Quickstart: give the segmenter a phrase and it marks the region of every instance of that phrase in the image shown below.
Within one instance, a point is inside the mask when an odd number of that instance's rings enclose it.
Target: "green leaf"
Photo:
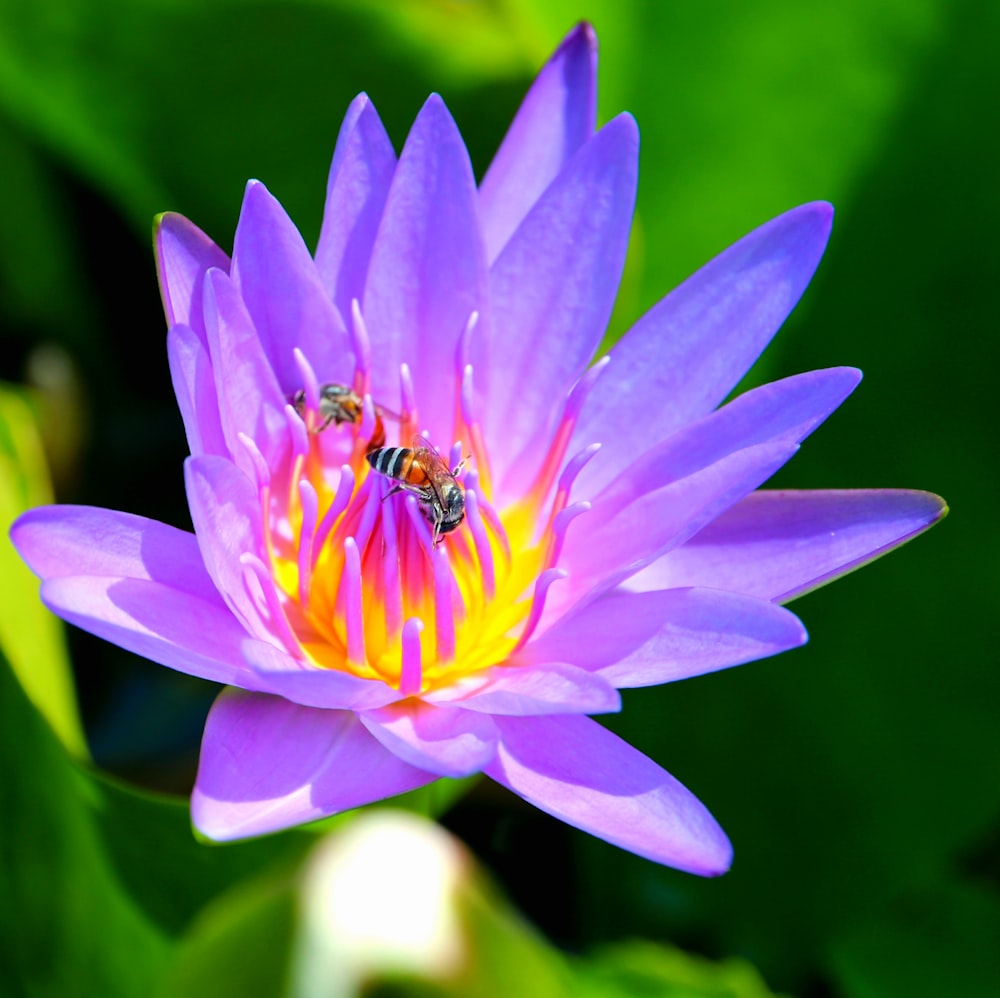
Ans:
[[[197,4],[180,0],[65,0],[58,5],[7,4],[0,7],[0,103],[22,129],[78,170],[131,218],[138,232],[146,233],[152,215],[169,207],[194,217],[210,232],[231,232],[243,185],[252,175],[267,182],[307,233],[317,233],[324,181],[341,117],[351,99],[365,87],[385,113],[390,132],[400,142],[417,108],[431,90],[482,84],[502,71],[528,76],[532,68],[494,5],[473,3],[445,8],[413,0],[404,3],[297,0],[278,7],[242,0],[217,0]]]
[[[205,846],[192,835],[186,802],[139,793],[84,769],[70,758],[25,695],[4,658],[0,656],[0,755],[7,761],[0,773],[0,977],[13,992],[56,998],[91,994],[109,998],[147,998],[170,962],[174,938],[215,895],[243,877],[269,868],[284,869],[295,863],[312,838],[294,833],[231,846]]]
[[[678,949],[643,941],[634,941],[604,948],[578,964],[578,986],[574,993],[582,998],[599,998],[604,995],[625,998],[747,998],[773,998],[774,993],[769,990],[754,967],[748,961],[733,958],[717,962],[689,955]]]
[[[61,623],[43,606],[38,597],[38,582],[16,552],[8,536],[9,527],[18,516],[31,507],[51,502],[51,493],[39,436],[29,407],[22,397],[6,386],[0,385],[0,645],[32,702],[40,710],[69,751],[81,759],[88,755],[78,712],[71,669],[67,654]]]
[[[0,752],[7,762],[0,774],[0,914],[0,978],[13,993],[56,998],[87,994],[126,998],[146,996],[168,962],[170,947],[168,938],[136,905],[117,876],[93,815],[101,800],[96,784],[70,759],[26,697],[4,659],[0,655]]]
[[[995,892],[971,883],[944,883],[930,887],[909,891],[860,924],[853,927],[834,945],[833,962],[843,993],[855,998],[880,998],[887,995],[903,995],[913,998],[960,995],[964,998],[993,998],[1000,978],[1000,950],[997,946],[997,929],[1000,925],[1000,899]]]

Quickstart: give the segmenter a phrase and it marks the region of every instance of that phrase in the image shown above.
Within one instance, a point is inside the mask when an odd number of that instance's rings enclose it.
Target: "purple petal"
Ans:
[[[366,94],[360,94],[352,103],[341,126],[330,171],[322,227],[316,251],[316,267],[326,292],[344,317],[350,316],[352,299],[362,300],[368,265],[396,162],[394,150],[374,107]]]
[[[160,288],[168,325],[180,323],[191,326],[204,344],[204,332],[201,319],[201,298],[204,275],[209,269],[218,268],[228,273],[230,265],[229,257],[199,228],[179,214],[168,212],[158,216],[154,229],[154,244]]]
[[[204,565],[194,534],[133,514],[95,507],[59,505],[34,508],[22,515],[11,528],[11,540],[32,571],[44,580],[79,575],[121,577],[153,581],[208,601],[222,601]]]
[[[767,479],[790,458],[798,447],[793,443],[780,442],[756,445],[731,454],[664,487],[641,496],[604,523],[588,524],[589,513],[579,517],[570,528],[559,566],[569,570],[568,583],[553,588],[553,594],[548,597],[541,626],[554,621],[573,604],[586,596],[595,596],[612,588],[666,552],[669,548],[678,546]]]
[[[437,706],[412,699],[359,715],[367,729],[389,750],[408,763],[441,776],[462,777],[481,771],[485,763],[494,756],[498,733],[490,717],[444,706]]]
[[[573,154],[594,132],[596,120],[597,37],[590,25],[580,24],[572,30],[541,71],[526,96],[480,185],[480,208],[488,260],[492,262],[530,209]]]
[[[544,664],[519,667],[512,665],[499,666],[480,677],[472,677],[469,683],[446,689],[439,694],[425,697],[429,702],[451,702],[465,709],[484,713],[523,716],[544,714],[617,712],[621,707],[620,695],[610,682],[580,668],[549,658]]]
[[[367,732],[353,712],[306,708],[276,697],[227,689],[218,697],[207,719],[198,774],[191,801],[192,818],[196,827],[209,838],[222,841],[264,834],[354,808],[422,786],[436,779],[436,775],[410,766],[386,750]]]
[[[666,771],[593,720],[576,714],[554,717],[496,719],[502,736],[497,757],[485,770],[489,776],[540,809],[576,827],[648,859],[700,875],[715,876],[728,870],[733,852],[725,834],[703,804]]]
[[[449,446],[455,402],[451,386],[456,362],[456,346],[472,311],[483,311],[486,301],[486,271],[478,225],[475,182],[464,143],[441,98],[433,95],[424,105],[409,134],[394,175],[370,265],[363,306],[374,359],[372,394],[390,409],[400,409],[399,364],[410,364],[421,423],[442,447]]]
[[[255,486],[234,464],[220,457],[202,456],[187,459],[184,466],[187,498],[201,554],[206,569],[228,605],[251,634],[270,643],[276,640],[243,582],[244,571],[240,558],[245,553],[259,556],[263,549],[260,503]]]
[[[304,706],[328,709],[347,709],[358,710],[382,707],[399,699],[399,692],[380,681],[360,678],[335,669],[319,667],[299,660],[268,643],[248,638],[241,645],[244,659],[253,670],[258,681],[254,688],[264,692],[269,692]]]
[[[604,127],[571,160],[531,210],[490,270],[491,326],[489,337],[477,337],[472,354],[478,382],[485,385],[488,402],[483,421],[487,443],[502,489],[512,494],[522,494],[544,449],[538,447],[538,431],[592,358],[607,326],[623,268],[634,205],[638,154],[638,134],[633,118],[623,114]]]
[[[184,424],[191,455],[210,454],[230,456],[221,425],[214,373],[208,350],[202,339],[188,325],[176,324],[168,332],[168,356],[173,386]]]
[[[240,647],[247,631],[219,598],[204,599],[154,581],[102,575],[75,575],[47,580],[41,587],[41,599],[51,611],[70,623],[141,656],[188,674],[221,683],[254,686],[254,677],[242,660]]]
[[[517,654],[516,663],[542,663],[554,660],[568,660],[620,687],[645,686],[675,681],[764,658],[803,644],[808,639],[804,627],[792,613],[765,600],[708,589],[674,589],[639,593],[612,593],[588,604],[583,610],[566,616]]]
[[[658,445],[645,450],[593,500],[596,520],[606,511],[613,513],[629,503],[633,497],[661,488],[738,450],[764,443],[796,443],[801,441],[834,411],[859,383],[862,374],[853,368],[832,368],[797,375],[748,391],[714,413],[682,429]],[[590,465],[601,464],[606,450],[614,450],[619,444],[615,440],[615,448],[602,448]]]
[[[827,491],[755,491],[670,554],[627,581],[627,588],[640,590],[681,585],[704,585],[784,603],[855,569],[905,543],[941,519],[948,510],[943,500],[929,493],[909,490],[831,490]]]
[[[281,206],[260,182],[253,181],[248,184],[234,241],[233,278],[259,335],[263,349],[275,373],[282,393],[289,396],[301,387],[301,377],[292,351],[298,346],[309,360],[321,381],[350,382],[354,368],[349,339],[342,320],[323,288],[315,263],[298,231]]]
[[[661,440],[692,420],[703,417],[725,398],[774,335],[803,293],[823,253],[832,224],[832,208],[823,202],[798,207],[758,228],[708,263],[647,313],[611,352],[612,362],[584,406],[574,439],[573,451],[595,440],[616,441],[614,459],[602,465],[600,483],[606,482],[651,440]],[[592,467],[583,476],[597,484],[597,469]]]
[[[241,683],[248,671],[238,650],[247,633],[225,604],[207,573],[194,535],[146,518],[105,509],[67,505],[36,508],[21,516],[11,530],[11,540],[32,570],[44,580],[42,598],[55,613],[76,625],[153,660],[188,673],[220,682]]]
[[[223,432],[234,461],[248,474],[253,474],[253,465],[238,437],[241,432],[254,440],[266,460],[273,466],[279,465],[281,450],[287,443],[286,401],[249,315],[233,281],[217,269],[206,276],[205,299],[205,319]]]

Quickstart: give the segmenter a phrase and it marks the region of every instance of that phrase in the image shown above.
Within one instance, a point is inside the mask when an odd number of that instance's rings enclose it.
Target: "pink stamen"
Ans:
[[[286,404],[284,410],[287,423],[289,428],[293,451],[298,461],[308,455],[310,447],[308,429],[304,421],[291,404]]]
[[[269,488],[271,479],[270,470],[267,463],[254,440],[240,431],[238,438],[249,458],[254,468],[258,489],[264,490]]]
[[[449,468],[453,474],[464,465],[463,446],[460,440],[452,445],[449,455]]]
[[[382,504],[382,584],[386,635],[389,640],[394,640],[403,626],[403,609],[397,531],[395,520],[394,504],[390,502]]]
[[[343,595],[344,605],[344,624],[346,635],[347,657],[349,662],[357,667],[365,664],[365,648],[361,562],[359,548],[353,537],[347,537],[344,542],[345,561],[340,591]]]
[[[369,390],[370,374],[370,361],[371,357],[370,340],[358,300],[352,298],[351,307],[351,316],[352,320],[349,331],[355,356],[355,372],[353,389],[362,395]]]
[[[315,568],[317,560],[338,520],[347,508],[354,490],[355,482],[354,473],[350,466],[345,464],[340,468],[341,474],[334,498],[330,506],[322,518],[314,537],[312,556],[312,568]]]
[[[568,396],[564,412],[564,419],[570,420],[575,423],[583,403],[597,380],[606,369],[611,361],[610,354],[604,356],[582,375],[571,389]]]
[[[581,407],[595,382],[607,367],[610,360],[610,356],[605,356],[581,376],[567,396],[562,419],[544,460],[528,493],[534,496],[536,502],[540,504],[544,502],[550,491],[564,459],[566,451],[572,438]]]
[[[300,374],[306,402],[306,411],[315,413],[318,409],[320,402],[320,387],[314,369],[300,348],[296,347],[293,350],[293,358]]]
[[[538,624],[543,612],[546,597],[549,589],[553,583],[567,577],[568,573],[564,570],[556,568],[549,568],[541,573],[536,581],[532,604],[528,619],[516,646],[515,651],[521,648],[527,643]]]
[[[299,490],[302,512],[302,522],[298,546],[299,602],[303,608],[308,608],[310,588],[312,579],[313,551],[313,544],[318,513],[318,497],[315,489],[308,480],[303,479],[299,483]]]
[[[381,509],[381,501],[378,490],[369,486],[354,534],[355,542],[361,551],[365,550]],[[371,476],[366,481],[366,486],[371,480]]]
[[[483,484],[483,492],[492,495],[492,483],[490,466],[481,427],[475,411],[474,378],[472,365],[466,365],[462,372],[459,391],[459,408],[460,418],[469,440],[469,445]]]
[[[559,478],[556,496],[553,505],[549,520],[550,526],[557,515],[564,509],[572,487],[578,475],[601,448],[601,443],[593,443],[576,454],[566,465]]]
[[[243,577],[244,585],[249,595],[257,603],[253,589],[249,586],[246,574],[248,570],[256,580],[265,601],[270,623],[288,651],[296,651],[299,647],[298,639],[289,624],[274,581],[269,570],[258,556],[248,552],[240,555],[240,562],[244,570]]]
[[[443,548],[439,547],[432,553],[432,562],[434,574],[435,605],[436,656],[439,663],[449,663],[455,660],[455,618],[452,597],[453,578],[447,555]]]
[[[412,696],[419,692],[422,685],[421,634],[424,628],[423,622],[418,617],[408,618],[403,626],[401,643],[402,647],[402,661],[399,688],[400,693],[404,696]]]
[[[460,336],[456,348],[456,373],[461,379],[461,374],[468,363],[469,347],[472,334],[478,323],[480,315],[479,311],[472,311]]]
[[[549,549],[546,555],[545,564],[552,565],[557,563],[561,554],[567,530],[571,522],[581,514],[587,512],[593,507],[589,501],[581,501],[572,504],[563,509],[553,518],[551,531],[549,533]]]
[[[401,423],[410,424],[409,428],[412,433],[416,433],[418,428],[418,414],[411,372],[408,365],[404,362],[400,366]],[[405,446],[409,442],[401,440],[401,444]]]
[[[488,535],[480,512],[479,505],[478,493],[472,489],[466,491],[466,518],[469,524],[479,565],[484,595],[487,601],[492,601],[495,596],[495,573],[492,550]]]
[[[431,528],[419,508],[416,498],[412,495],[407,495],[405,501],[405,507],[415,531],[421,547],[428,557],[433,556],[433,541]]]
[[[511,560],[511,547],[503,524],[499,516],[493,507],[487,500],[479,483],[480,479],[478,468],[468,471],[465,477],[466,491],[477,491],[480,510],[484,519],[489,525],[501,545],[507,561]]]
[[[362,418],[359,425],[358,436],[358,440],[362,442],[365,447],[367,443],[373,436],[376,422],[376,415],[372,398],[369,393],[364,393],[362,400]]]

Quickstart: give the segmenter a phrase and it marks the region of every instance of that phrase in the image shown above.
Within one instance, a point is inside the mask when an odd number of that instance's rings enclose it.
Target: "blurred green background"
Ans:
[[[398,149],[427,92],[441,92],[465,135],[477,172],[485,168],[536,69],[577,20],[591,19],[601,40],[600,118],[632,110],[642,133],[640,188],[632,251],[611,334],[616,335],[681,279],[750,228],[803,201],[828,198],[839,210],[830,248],[810,291],[751,376],[757,382],[820,366],[854,364],[867,375],[860,389],[778,477],[782,487],[910,486],[945,495],[953,514],[926,538],[793,606],[812,633],[808,647],[744,669],[626,695],[624,713],[608,723],[698,792],[734,839],[737,861],[727,877],[709,882],[655,866],[560,825],[486,783],[474,787],[442,820],[475,850],[507,895],[545,935],[589,968],[567,994],[758,995],[768,987],[801,996],[986,996],[1000,991],[1000,679],[996,661],[998,436],[993,389],[997,344],[1000,5],[990,0],[845,0],[828,4],[602,0],[368,0],[0,0],[0,378],[26,387],[3,398],[2,514],[46,499],[30,415],[38,419],[58,501],[114,506],[188,527],[180,469],[186,447],[171,393],[149,235],[153,214],[170,208],[189,216],[228,250],[246,178],[262,178],[313,243],[319,229],[326,173],[341,115],[358,90],[370,93]],[[255,939],[288,940],[287,911],[252,879],[292,870],[315,837],[300,832],[242,846],[210,849],[193,841],[182,802],[136,794],[90,769],[67,679],[61,633],[36,610],[35,587],[4,545],[0,641],[24,687],[63,739],[60,746],[3,666],[0,705],[0,994],[144,996],[169,977],[163,993],[238,994],[278,994],[284,947],[269,965]],[[67,635],[89,753],[100,768],[148,789],[182,793],[189,787],[211,689],[75,632]],[[671,974],[667,950],[602,950],[630,938],[743,962],[732,976]],[[204,959],[205,906],[223,894],[233,912],[213,961]],[[554,994],[537,974],[524,994]]]

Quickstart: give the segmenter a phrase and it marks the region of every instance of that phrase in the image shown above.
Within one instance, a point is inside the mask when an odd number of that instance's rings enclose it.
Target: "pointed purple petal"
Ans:
[[[477,216],[475,182],[463,140],[441,98],[433,95],[424,105],[409,134],[394,175],[371,261],[362,307],[375,359],[371,394],[391,410],[400,410],[400,363],[410,364],[422,426],[430,430],[431,438],[449,447],[455,401],[453,391],[441,387],[453,385],[457,344],[472,311],[483,311],[487,299],[485,266]]]
[[[210,454],[230,456],[221,426],[214,374],[208,350],[203,341],[189,326],[176,324],[168,332],[168,357],[173,386],[183,421],[191,455]]]
[[[359,715],[365,726],[386,748],[410,764],[442,776],[463,777],[480,771],[495,752],[497,731],[490,717],[444,706],[437,706],[412,699]]]
[[[45,581],[41,588],[41,599],[51,611],[66,621],[119,646],[158,663],[191,675],[217,682],[239,685],[255,685],[253,675],[243,661],[239,650],[247,631],[219,598],[206,600],[156,582],[142,579],[76,575]]]
[[[204,274],[210,269],[218,268],[228,273],[230,264],[229,258],[205,233],[183,216],[171,211],[158,216],[154,228],[154,243],[161,294],[168,325],[180,323],[191,326],[202,341],[205,334],[201,322],[201,298]]]
[[[258,181],[251,181],[247,187],[234,242],[233,277],[284,395],[290,396],[301,387],[301,376],[294,359],[293,348],[301,349],[323,382],[331,381],[349,383],[353,374],[353,358],[344,324],[324,290],[315,264],[297,229],[274,197]]]
[[[287,443],[286,401],[249,315],[233,281],[222,272],[215,270],[206,275],[205,300],[205,320],[220,412],[220,421],[231,457],[247,474],[253,474],[252,462],[239,440],[239,434],[244,433],[254,441],[269,464],[277,467],[282,449]]]
[[[496,719],[502,735],[497,757],[485,770],[489,776],[540,809],[580,829],[648,859],[699,875],[712,876],[725,872],[731,863],[732,849],[724,832],[701,802],[661,767],[594,721],[583,716],[568,715],[557,717]]]
[[[489,450],[502,490],[519,495],[530,482],[539,455],[538,432],[595,353],[609,320],[625,260],[637,181],[638,135],[633,118],[623,114],[604,127],[573,158],[535,205],[490,270],[491,325],[488,337],[477,337],[472,353],[475,370],[488,375],[488,382],[477,374],[477,383],[484,384],[488,402],[482,421]]]
[[[380,681],[360,678],[335,669],[319,667],[295,658],[278,648],[265,642],[247,638],[242,645],[243,658],[252,668],[258,681],[254,688],[277,695],[301,705],[315,708],[361,710],[381,707],[400,699],[400,693]]]
[[[95,507],[67,505],[37,507],[22,515],[11,528],[11,540],[32,571],[44,580],[77,575],[124,577],[154,581],[209,601],[221,599],[204,565],[194,534],[133,514]]]
[[[11,530],[11,540],[33,571],[43,579],[42,598],[55,613],[76,625],[153,660],[188,673],[221,682],[241,682],[248,671],[238,649],[247,632],[233,616],[213,584],[204,564],[194,535],[146,518],[104,509],[66,505],[36,508],[20,517]]]
[[[596,121],[597,38],[590,24],[580,24],[573,29],[540,72],[524,100],[482,181],[480,188],[480,207],[488,259],[494,260],[529,210],[573,154],[594,132]]]
[[[710,415],[685,427],[658,445],[641,451],[628,468],[615,476],[593,501],[596,520],[606,508],[613,512],[628,504],[632,498],[662,487],[735,451],[763,443],[796,443],[802,441],[842,403],[861,380],[861,372],[851,368],[832,368],[797,375],[750,390]],[[618,440],[613,447],[604,447],[580,476],[579,494],[590,498],[595,479],[605,480],[604,453],[618,448]],[[597,473],[587,477],[592,465],[599,465]]]
[[[832,225],[832,208],[823,202],[799,206],[758,228],[707,264],[650,310],[611,352],[612,363],[585,404],[574,439],[573,451],[595,440],[616,441],[616,464],[605,463],[605,481],[627,462],[629,455],[711,411],[730,392],[770,340],[800,298],[822,256]]]
[[[316,266],[323,286],[343,317],[350,317],[352,299],[362,300],[368,265],[396,162],[394,150],[374,107],[366,94],[360,94],[352,103],[341,126],[330,171],[322,227],[316,251]]]
[[[612,588],[672,548],[678,546],[767,479],[795,453],[797,445],[787,442],[761,444],[737,451],[664,487],[641,496],[603,523],[588,524],[589,513],[579,517],[571,526],[559,565],[570,572],[565,584],[553,587],[553,594],[548,597],[541,626],[554,621],[573,604],[586,596],[593,597]]]
[[[191,801],[192,820],[197,828],[209,838],[224,841],[259,835],[300,824],[402,793],[433,781],[437,776],[410,766],[386,750],[367,732],[353,713],[302,707],[280,698],[228,689],[218,697],[207,719],[198,774]]]
[[[804,628],[795,615],[765,600],[708,589],[674,589],[639,593],[611,593],[559,621],[516,655],[516,663],[542,663],[560,658],[592,671],[619,687],[645,686],[675,681],[764,658],[803,644],[808,639]]]
[[[940,497],[921,491],[887,489],[883,490],[755,491],[683,545],[626,582],[627,588],[640,590],[671,585],[704,585],[784,603],[868,563],[911,539],[944,517],[948,508]]]
[[[492,714],[523,716],[545,714],[618,712],[621,707],[620,697],[614,686],[604,678],[564,662],[555,661],[550,657],[542,664],[523,667],[508,665],[497,667],[482,677],[470,677],[470,681],[444,690],[440,694],[424,697],[431,702],[449,702],[468,710]]]
[[[260,503],[255,486],[234,464],[220,457],[204,456],[187,459],[184,466],[187,498],[200,552],[206,569],[228,605],[252,635],[273,644],[275,638],[244,584],[244,567],[239,559],[244,553],[259,556],[263,549]]]

